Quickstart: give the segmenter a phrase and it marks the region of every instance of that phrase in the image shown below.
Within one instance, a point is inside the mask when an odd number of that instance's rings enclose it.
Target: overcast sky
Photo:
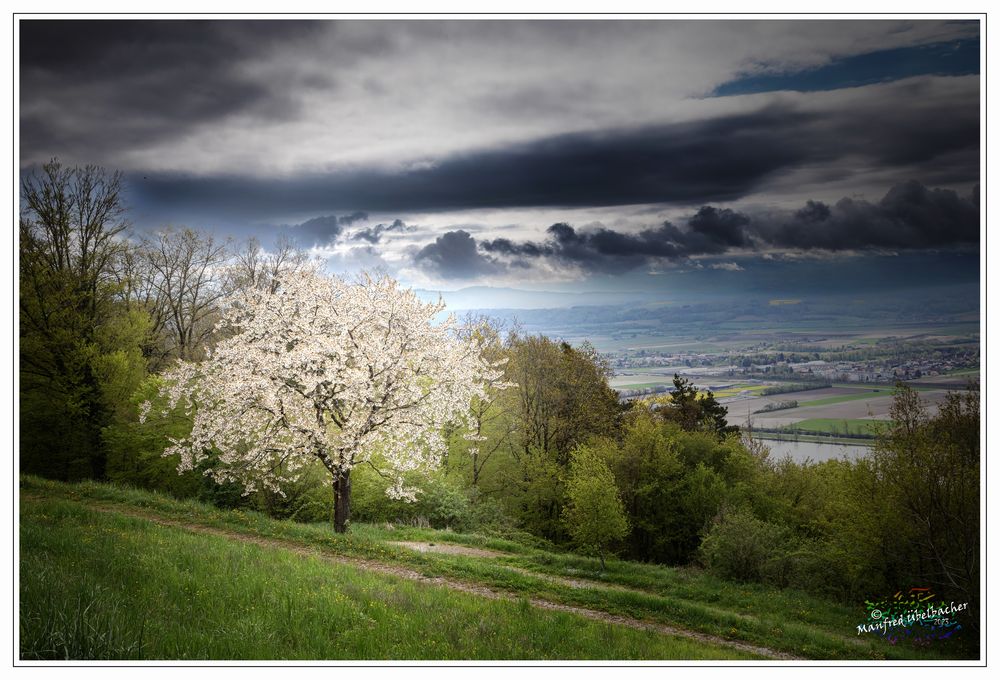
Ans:
[[[334,272],[381,266],[411,285],[452,289],[478,284],[543,289],[564,286],[603,288],[664,286],[662,273],[713,272],[738,282],[766,262],[842,259],[846,269],[877,254],[899,257],[967,253],[974,264],[979,246],[979,27],[977,22],[915,21],[287,21],[30,21],[20,25],[20,160],[24,172],[54,156],[69,164],[95,163],[126,171],[132,220],[140,230],[183,224],[266,243],[283,233],[328,258]]]

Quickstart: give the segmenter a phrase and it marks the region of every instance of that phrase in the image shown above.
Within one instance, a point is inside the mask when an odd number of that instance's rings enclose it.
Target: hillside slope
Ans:
[[[90,483],[67,485],[25,477],[21,482],[21,658],[296,659],[829,659],[930,658],[949,649],[912,650],[853,634],[857,612],[798,593],[722,582],[700,572],[614,561],[600,574],[595,560],[570,554],[546,552],[501,539],[415,529],[359,526],[348,536],[333,535],[328,526],[276,521],[254,513],[231,512],[150,493]]]

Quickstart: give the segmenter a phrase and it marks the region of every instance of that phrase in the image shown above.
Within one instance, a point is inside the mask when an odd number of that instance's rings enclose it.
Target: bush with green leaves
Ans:
[[[756,581],[784,584],[788,582],[792,566],[793,538],[791,533],[786,527],[759,519],[744,507],[735,510],[727,509],[721,512],[703,539],[699,552],[702,563],[711,571],[724,578],[745,582]]]
[[[450,475],[444,469],[414,475],[406,481],[417,489],[416,500],[412,502],[390,498],[384,493],[389,481],[368,468],[359,468],[354,478],[354,516],[358,521],[412,524],[441,529],[448,528],[458,531],[482,531],[490,533],[500,532],[511,523],[499,501],[480,494],[475,487],[467,487],[460,475]]]
[[[121,415],[101,432],[107,453],[107,475],[110,481],[120,484],[164,492],[179,498],[194,498],[224,508],[256,509],[278,518],[305,521],[328,521],[330,517],[329,486],[317,471],[307,466],[295,482],[287,484],[281,494],[263,490],[247,495],[241,485],[230,483],[218,483],[203,473],[213,461],[213,454],[190,474],[179,474],[177,456],[164,456],[163,452],[173,438],[185,437],[191,432],[192,416],[179,407],[158,418],[150,418],[140,423],[138,415],[140,405],[149,400],[158,411],[164,410],[167,401],[159,393],[163,380],[157,374],[145,378],[127,401],[120,406]]]
[[[165,417],[140,423],[138,417],[139,405],[152,398],[156,407],[166,403],[155,396],[163,383],[159,376],[153,375],[147,377],[129,398],[126,410],[122,416],[103,430],[103,443],[107,450],[107,474],[110,481],[146,489],[163,491],[180,498],[199,497],[204,480],[199,475],[178,475],[176,458],[165,457],[161,454],[172,438],[187,436],[191,428],[191,418],[178,408]]]

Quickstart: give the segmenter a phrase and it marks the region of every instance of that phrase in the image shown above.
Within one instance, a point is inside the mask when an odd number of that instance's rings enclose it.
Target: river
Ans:
[[[822,443],[810,441],[795,441],[764,439],[758,440],[770,449],[772,459],[781,459],[788,455],[796,462],[800,463],[809,460],[816,462],[846,457],[852,460],[869,455],[871,450],[869,446],[834,443]]]

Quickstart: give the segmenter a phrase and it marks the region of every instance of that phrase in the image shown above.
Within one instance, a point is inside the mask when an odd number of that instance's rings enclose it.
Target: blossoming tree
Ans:
[[[485,396],[485,386],[496,381],[501,372],[483,357],[478,341],[461,340],[453,331],[454,320],[434,322],[444,303],[424,303],[387,276],[365,276],[356,284],[323,274],[314,266],[287,273],[274,290],[251,287],[232,296],[220,326],[224,337],[202,363],[180,361],[165,377],[164,390],[169,410],[182,406],[193,418],[193,429],[186,439],[173,441],[163,455],[180,454],[179,471],[191,470],[206,460],[212,464],[206,473],[216,480],[240,482],[248,493],[261,486],[277,491],[314,457],[320,460],[332,476],[336,531],[345,532],[350,516],[351,470],[359,464],[370,463],[393,480],[389,495],[413,500],[413,490],[403,487],[403,472],[437,464],[445,445],[440,427],[464,417],[473,398]]]

